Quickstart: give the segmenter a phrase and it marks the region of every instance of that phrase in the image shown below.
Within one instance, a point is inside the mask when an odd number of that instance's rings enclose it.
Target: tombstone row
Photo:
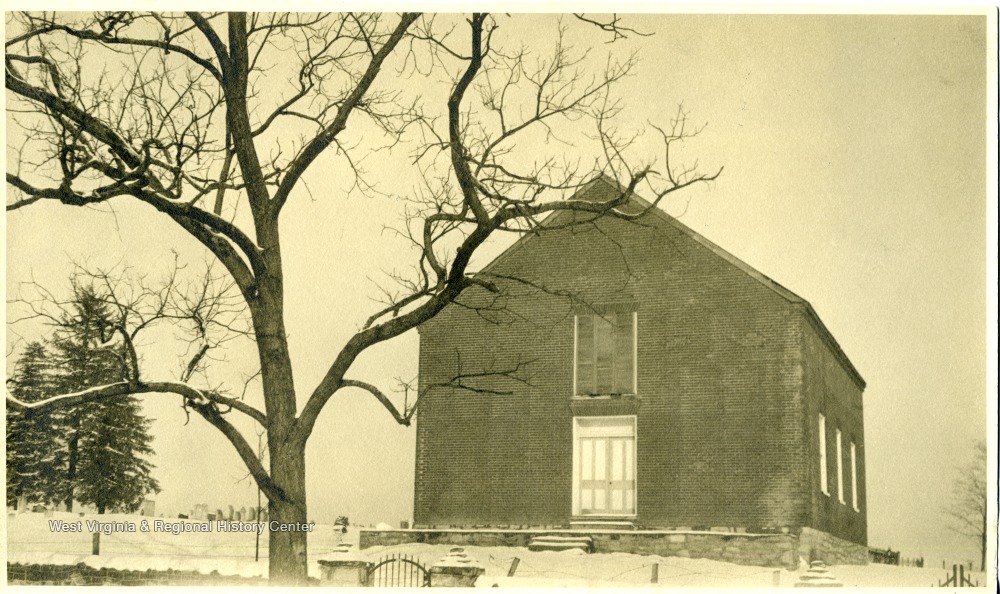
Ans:
[[[268,522],[268,513],[266,509],[250,507],[242,507],[236,510],[233,505],[228,505],[225,510],[218,508],[212,513],[206,504],[197,504],[191,511],[188,517],[192,519],[215,521],[219,520],[226,521],[232,521],[255,522],[259,521]]]

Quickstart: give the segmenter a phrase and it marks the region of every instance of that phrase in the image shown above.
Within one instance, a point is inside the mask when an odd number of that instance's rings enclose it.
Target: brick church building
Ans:
[[[500,297],[474,288],[421,328],[414,513],[414,529],[494,529],[609,533],[781,535],[792,540],[800,557],[818,556],[830,562],[866,562],[867,548],[863,391],[866,383],[809,303],[655,207],[636,221],[609,218],[568,226],[574,213],[559,213],[542,223],[551,229],[523,237],[479,273],[504,288]],[[577,193],[576,199],[606,200],[620,192],[618,184],[602,175]],[[649,206],[641,198],[633,197],[629,209]]]

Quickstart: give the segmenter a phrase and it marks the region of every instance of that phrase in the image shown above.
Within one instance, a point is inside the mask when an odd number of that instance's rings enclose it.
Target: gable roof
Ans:
[[[627,205],[635,204],[675,228],[758,282],[787,301],[801,306],[807,318],[817,333],[862,391],[866,388],[866,382],[841,347],[809,302],[751,266],[644,199],[633,193]],[[605,173],[600,173],[580,188],[570,199],[586,199],[582,197],[597,191],[602,186],[615,192],[622,192],[627,189]],[[480,272],[488,272],[522,247],[530,240],[532,234],[525,234],[484,267]],[[568,211],[555,211],[538,223],[542,227],[549,221]]]

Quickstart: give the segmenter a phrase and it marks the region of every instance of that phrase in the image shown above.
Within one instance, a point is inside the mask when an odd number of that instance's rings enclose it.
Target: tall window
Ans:
[[[857,473],[856,454],[856,448],[853,442],[850,445],[851,467],[852,500],[852,506],[855,511],[860,511],[858,501]]]
[[[842,442],[841,432],[839,428],[836,431],[836,443],[837,465],[838,497],[839,503],[845,503],[844,493],[843,474]]]
[[[818,423],[820,470],[820,483],[821,489],[824,494],[829,495],[828,484],[827,462],[826,441],[826,429],[825,416],[819,413],[818,418]]]
[[[635,394],[635,338],[636,312],[627,313],[611,313],[603,315],[580,315],[576,317],[576,395]]]

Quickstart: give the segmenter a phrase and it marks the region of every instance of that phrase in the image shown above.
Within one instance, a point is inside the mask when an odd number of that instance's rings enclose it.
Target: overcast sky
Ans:
[[[688,193],[664,207],[689,226],[811,302],[868,383],[865,400],[869,543],[915,556],[977,559],[965,540],[948,532],[944,515],[952,469],[971,456],[973,442],[986,433],[986,17],[642,15],[628,22],[654,36],[627,39],[615,51],[638,51],[641,60],[636,75],[622,84],[626,123],[664,122],[682,101],[694,120],[710,124],[685,154],[726,170],[714,184]],[[399,263],[397,247],[381,231],[386,214],[399,209],[394,203],[345,197],[330,181],[344,173],[334,164],[310,178],[314,196],[300,195],[284,213],[288,326],[298,388],[306,392],[321,378],[337,349],[374,309],[371,278]],[[308,449],[309,515],[323,522],[345,513],[355,521],[396,523],[411,516],[415,429],[398,427],[369,395],[344,390],[325,409]],[[193,262],[203,258],[194,244],[149,210],[121,205],[116,216],[57,205],[36,204],[7,216],[7,292],[30,277],[55,288],[65,281],[70,259],[159,267],[174,249]],[[178,513],[204,501],[211,508],[252,504],[257,497],[229,444],[198,418],[186,425],[177,397],[148,398],[146,409],[154,422],[159,512]],[[360,361],[352,374],[392,388],[394,377],[412,378],[416,373],[417,337],[407,336]],[[499,19],[502,27],[518,38],[550,45],[556,19],[519,16]],[[397,172],[383,171],[375,179],[391,185]],[[232,361],[246,361],[246,352],[233,352]]]

